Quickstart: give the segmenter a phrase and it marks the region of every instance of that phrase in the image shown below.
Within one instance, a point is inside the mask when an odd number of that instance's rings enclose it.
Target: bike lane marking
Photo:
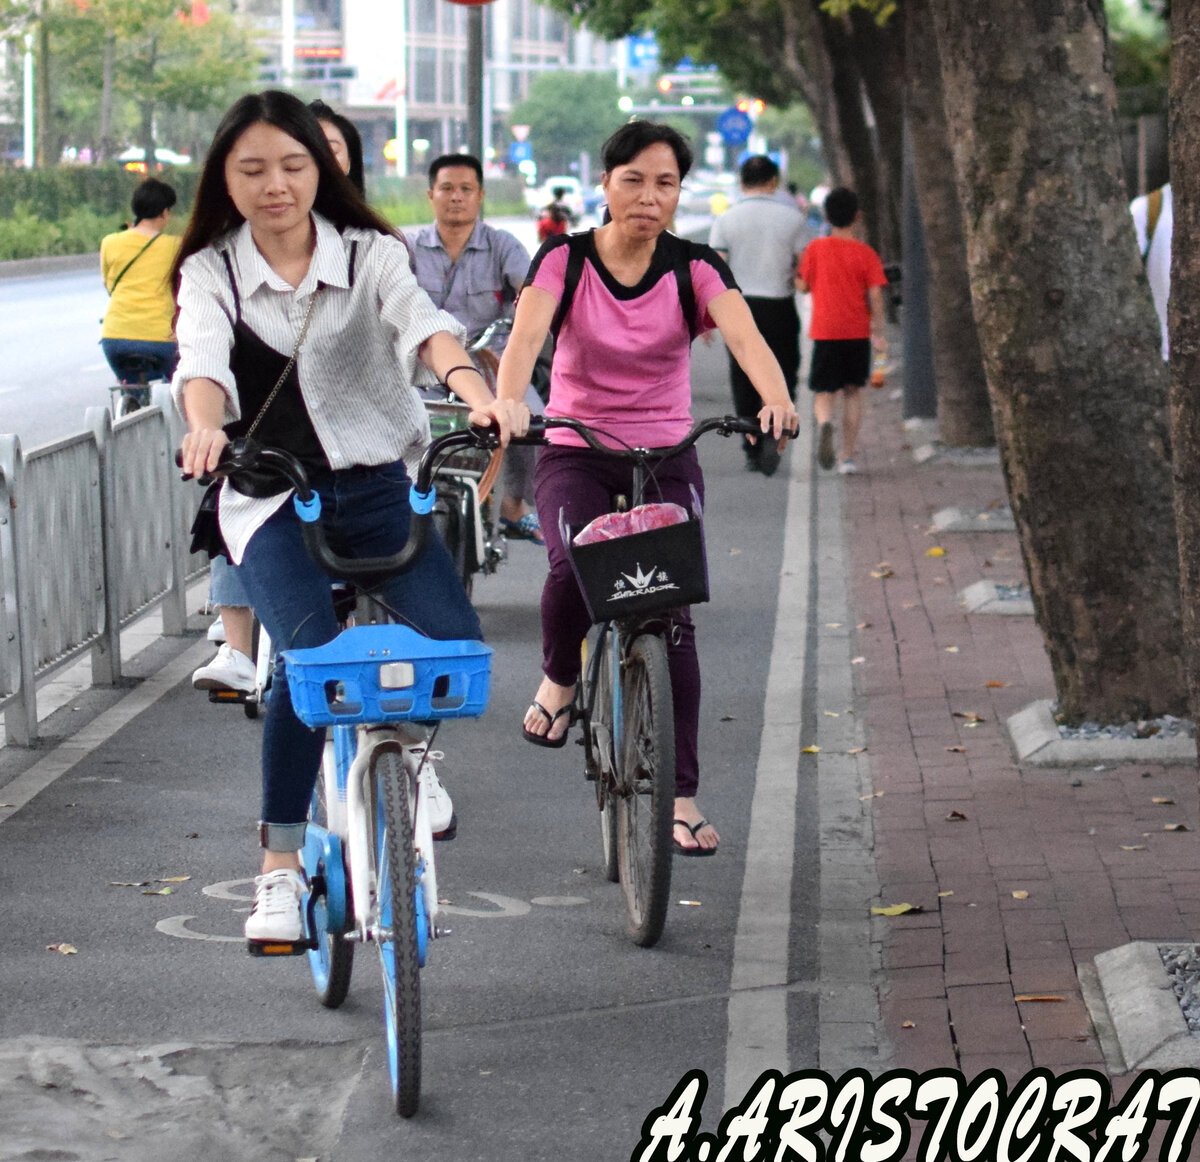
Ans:
[[[784,542],[775,625],[764,701],[763,718],[731,970],[726,1051],[724,1109],[740,1101],[765,1067],[788,1072],[789,937],[791,922],[798,782],[804,686],[813,661],[808,655],[810,587],[812,568],[812,422],[803,423],[791,454]]]
[[[202,639],[143,681],[121,699],[0,790],[4,805],[0,807],[0,824],[7,820],[46,788],[81,762],[128,724],[191,675],[194,670],[211,657],[212,644]]]

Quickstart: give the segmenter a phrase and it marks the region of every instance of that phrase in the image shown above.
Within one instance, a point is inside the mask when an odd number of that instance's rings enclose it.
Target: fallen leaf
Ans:
[[[1022,1003],[1029,1003],[1033,1002],[1042,1003],[1063,1002],[1064,997],[1057,995],[1021,994],[1014,997],[1014,1001]]]
[[[77,948],[70,943],[62,942],[45,946],[47,951],[55,951],[65,955],[77,954]]]
[[[150,881],[138,881],[134,882],[114,881],[110,881],[110,886],[131,887],[145,887],[149,886]]]
[[[966,748],[962,746],[946,746],[945,751],[952,753],[966,753]]]
[[[835,712],[828,711],[824,711],[824,715],[829,717],[836,718],[840,717],[839,713]]]
[[[16,806],[16,803],[4,802],[0,802],[0,808],[11,808]]]
[[[956,809],[950,811],[945,817],[946,821],[964,821],[968,818],[966,814]]]
[[[967,712],[953,711],[951,716],[965,719],[974,724],[978,724],[987,720],[976,712]]]
[[[893,570],[889,568],[879,569],[871,572],[871,577],[877,579],[886,579],[894,576],[895,575]]]
[[[882,907],[871,907],[871,913],[875,915],[880,915],[892,917],[912,913],[918,913],[923,911],[922,906],[905,902],[905,903]]]
[[[729,555],[741,555],[742,550],[735,548],[729,550]]]
[[[1025,890],[1014,890],[1011,894],[1013,899],[1020,900],[1024,900],[1029,898],[1029,892]]]
[[[925,555],[931,558],[938,558],[946,556],[946,550],[940,546],[934,546],[926,550]]]
[[[688,900],[684,899],[679,901],[680,906],[701,906],[701,902],[694,900]]]
[[[1128,851],[1143,851],[1147,850],[1147,845],[1121,845],[1121,850]]]
[[[826,624],[827,628],[842,628],[842,623],[831,622]]]
[[[862,656],[858,656],[860,657],[853,658],[851,662],[852,665],[863,664],[867,660]]]
[[[1185,832],[1190,830],[1186,824],[1182,823],[1165,824],[1162,830],[1176,832],[1181,831]]]
[[[725,722],[736,721],[736,716],[732,715],[722,715],[718,721]]]
[[[1172,798],[1164,797],[1155,797],[1151,800],[1153,804],[1164,805],[1174,805],[1174,801]]]
[[[910,1020],[905,1020],[901,1022],[901,1028],[907,1029],[916,1028],[916,1023]]]
[[[816,754],[820,752],[820,746],[811,745],[802,748],[802,753],[809,754]]]
[[[143,890],[142,894],[151,895],[165,895],[172,894],[174,890],[172,887],[168,886],[160,889],[147,889]]]
[[[945,647],[944,652],[951,653],[959,653],[959,647],[955,646]]]
[[[882,791],[877,791],[870,794],[864,795],[859,797],[859,801],[866,801],[875,798],[880,797],[885,793]]]
[[[872,622],[864,621],[857,624],[856,628],[860,630],[872,627]]]
[[[856,755],[867,751],[869,749],[865,746],[851,748],[847,752],[848,755]]]
[[[190,880],[192,876],[186,875],[184,876],[166,877],[157,879],[155,882],[167,884],[180,883],[186,882]]]
[[[1005,681],[993,680],[989,680],[984,683],[985,688],[991,688],[996,689],[1008,687],[1011,684]]]
[[[955,894],[953,890],[946,890],[938,893],[938,898],[946,898],[951,897]]]

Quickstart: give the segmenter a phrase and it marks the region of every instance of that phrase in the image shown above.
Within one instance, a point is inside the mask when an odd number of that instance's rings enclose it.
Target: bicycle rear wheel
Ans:
[[[313,907],[314,932],[317,948],[308,953],[310,967],[319,999],[324,1006],[331,1009],[339,1007],[348,995],[352,974],[354,945],[346,940],[344,932],[330,929],[325,897],[317,897]],[[326,772],[322,771],[318,776],[310,811],[311,821],[329,830],[329,813],[327,805]],[[345,895],[345,868],[321,868],[328,882],[335,875]]]
[[[675,757],[672,694],[665,644],[659,637],[645,633],[634,640],[620,670],[623,720],[618,760],[617,841],[621,883],[626,903],[629,933],[635,944],[648,948],[658,940],[664,927],[670,887],[672,854],[671,839],[675,785]]]
[[[421,1059],[420,951],[418,941],[418,922],[424,923],[424,910],[418,903],[416,856],[413,845],[408,777],[399,750],[379,746],[372,760],[371,777],[375,807],[374,832],[379,921],[378,945],[383,973],[389,1065],[396,1112],[405,1117],[413,1116],[419,1105]]]
[[[603,871],[609,881],[614,883],[620,880],[617,835],[618,831],[616,783],[616,731],[614,725],[617,716],[613,698],[614,634],[610,631],[598,634],[595,645],[596,655],[593,664],[597,667],[589,725],[595,769],[595,784],[600,817],[601,854]]]

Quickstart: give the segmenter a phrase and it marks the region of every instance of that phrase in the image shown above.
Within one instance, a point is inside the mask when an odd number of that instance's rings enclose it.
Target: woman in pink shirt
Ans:
[[[780,370],[723,261],[709,248],[667,233],[692,159],[688,143],[670,126],[636,120],[623,126],[603,145],[603,183],[611,219],[583,237],[584,259],[579,281],[557,335],[547,416],[569,416],[602,428],[633,447],[666,447],[679,441],[691,428],[690,347],[694,335],[716,327],[765,402],[759,414],[763,432],[781,441],[798,422]],[[580,647],[591,621],[559,532],[559,511],[576,528],[612,508],[611,496],[630,491],[632,466],[588,449],[574,433],[557,428],[539,458],[534,487],[551,567],[542,594],[544,677],[524,719],[524,736],[540,746],[563,746],[580,665]],[[696,806],[700,677],[690,614],[678,609],[669,653],[676,734],[675,845],[683,855],[713,855],[720,839]],[[498,398],[520,400],[556,313],[565,283],[570,239],[549,239],[536,256],[518,303],[512,335],[500,364]],[[656,467],[657,499],[690,506],[693,487],[703,498],[703,481],[695,449]],[[687,263],[696,318],[685,319],[676,272]]]

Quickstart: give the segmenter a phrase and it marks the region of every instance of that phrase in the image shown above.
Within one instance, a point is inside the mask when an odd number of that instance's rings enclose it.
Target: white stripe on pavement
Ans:
[[[805,684],[811,564],[809,519],[812,490],[812,424],[802,422],[801,435],[791,453],[786,526],[775,629],[769,667],[761,737],[731,975],[726,1054],[724,1110],[740,1102],[755,1079],[767,1066],[788,1072],[787,1034],[788,958],[795,839],[795,819],[803,689]]]

